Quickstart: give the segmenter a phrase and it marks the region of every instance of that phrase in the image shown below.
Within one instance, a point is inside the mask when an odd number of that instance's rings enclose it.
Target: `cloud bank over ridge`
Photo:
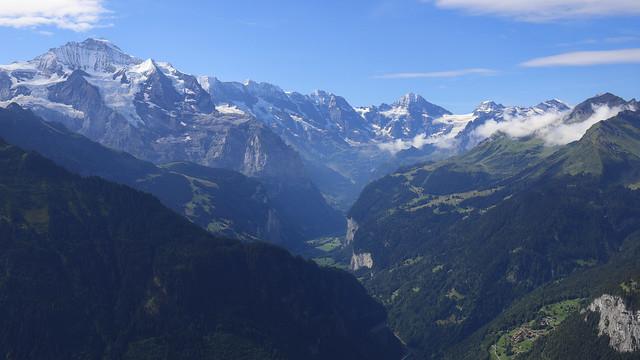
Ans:
[[[564,145],[580,139],[590,127],[599,122],[613,117],[627,108],[623,107],[611,107],[605,105],[593,108],[593,114],[587,119],[583,121],[575,123],[567,123],[564,121],[569,112],[563,112],[551,113],[528,117],[512,117],[500,122],[494,120],[490,120],[477,128],[473,135],[481,139],[487,138],[497,133],[502,133],[513,138],[521,138],[529,136],[535,136],[542,139],[549,145]]]

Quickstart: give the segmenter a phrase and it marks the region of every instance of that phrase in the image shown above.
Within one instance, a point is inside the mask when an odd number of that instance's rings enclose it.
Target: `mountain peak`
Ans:
[[[72,70],[80,70],[92,72],[105,72],[109,73],[114,72],[120,68],[140,63],[140,60],[123,52],[119,47],[107,40],[101,39],[88,38],[82,42],[69,42],[59,47],[50,49],[48,52],[33,60],[38,63],[38,68],[54,72],[66,67]]]
[[[333,93],[322,90],[315,90],[309,97],[316,105],[333,107],[335,108],[339,108],[350,113],[355,113],[355,110],[351,106],[346,99]]]
[[[558,112],[570,110],[570,107],[564,102],[560,100],[554,98],[554,99],[547,100],[535,106],[535,107],[544,111],[560,111]]]
[[[391,108],[398,108],[403,109],[410,113],[417,114],[427,115],[431,117],[436,118],[440,117],[446,114],[451,114],[449,111],[439,106],[429,102],[425,98],[418,94],[414,93],[408,93],[401,97],[399,100],[392,104]]]
[[[402,96],[394,105],[395,105],[408,108],[412,105],[417,104],[424,104],[428,102],[421,96],[415,93],[410,92]]]
[[[474,112],[476,113],[480,112],[485,113],[497,111],[501,110],[505,108],[504,105],[496,103],[496,102],[488,100],[489,101],[485,101],[481,102]]]
[[[584,101],[576,106],[571,113],[565,120],[565,122],[570,123],[582,122],[594,114],[595,109],[604,106],[611,108],[629,109],[634,104],[631,102],[627,102],[622,98],[608,92],[606,93],[597,95]]]
[[[147,75],[152,73],[158,70],[158,67],[156,63],[153,59],[150,58],[146,60],[141,62],[134,67],[133,66],[132,71],[138,73]]]
[[[315,104],[326,104],[330,102],[332,98],[335,98],[335,95],[329,92],[322,90],[316,90],[308,96],[314,100]]]
[[[86,39],[80,43],[81,46],[89,48],[92,47],[107,47],[118,51],[124,53],[119,47],[110,41],[106,39],[98,38],[88,38]]]
[[[638,179],[637,160],[640,155],[640,146],[637,140],[640,135],[640,113],[631,111],[623,111],[605,121],[600,121],[591,126],[579,140],[567,146],[562,152],[563,156],[559,156],[554,159],[563,165],[553,164],[549,167],[555,171],[560,171],[560,174],[572,174],[583,173],[601,176],[604,182],[636,183]],[[627,165],[621,167],[607,166],[607,163],[622,163]]]
[[[275,85],[269,83],[263,82],[257,82],[253,80],[248,80],[244,82],[244,85],[251,94],[263,97],[272,98],[286,98],[285,92],[279,87]]]
[[[318,90],[314,90],[311,95],[315,97],[328,97],[333,96],[333,94],[324,90],[322,90],[316,89]]]
[[[605,92],[607,93],[599,94],[587,100],[583,103],[598,104],[613,106],[617,106],[626,104],[626,101],[622,98],[609,92]]]

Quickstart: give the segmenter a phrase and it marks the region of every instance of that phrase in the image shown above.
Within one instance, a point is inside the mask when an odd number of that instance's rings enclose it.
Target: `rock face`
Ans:
[[[447,133],[451,130],[448,124],[436,121],[446,115],[451,115],[451,112],[439,106],[433,104],[427,101],[421,96],[413,93],[410,93],[405,95],[391,105],[387,104],[381,104],[380,106],[361,109],[365,117],[373,124],[374,132],[379,138],[391,140],[400,139],[410,139],[421,134],[427,134],[428,136],[441,133]]]
[[[156,196],[163,204],[214,234],[222,237],[246,240],[261,240],[286,245],[295,239],[295,233],[288,233],[282,229],[292,230],[290,224],[282,224],[278,209],[273,208],[264,186],[258,181],[231,170],[209,168],[186,162],[176,162],[159,166],[135,158],[128,154],[110,149],[66,129],[62,125],[48,123],[17,105],[11,105],[6,109],[0,109],[0,138],[25,150],[37,152],[69,170],[83,176],[93,176],[129,186]]]
[[[634,352],[640,350],[640,311],[635,312],[627,308],[623,300],[619,297],[605,294],[593,301],[589,306],[589,310],[600,314],[600,320],[598,326],[598,331],[600,336],[605,335],[610,338],[610,346],[617,351],[623,353]]]
[[[11,88],[12,84],[11,80],[7,74],[5,73],[0,73],[0,101],[3,101],[11,98]]]
[[[353,253],[350,264],[350,269],[353,271],[357,271],[361,269],[366,268],[370,269],[373,268],[374,262],[371,253],[363,253],[357,254]]]
[[[346,245],[350,245],[353,241],[355,237],[355,235],[359,227],[358,223],[352,218],[348,218],[347,221],[347,229],[345,237],[346,243]]]

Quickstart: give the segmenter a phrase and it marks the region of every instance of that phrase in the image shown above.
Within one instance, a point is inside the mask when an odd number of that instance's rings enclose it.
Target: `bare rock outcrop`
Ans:
[[[624,302],[620,297],[605,294],[591,302],[589,309],[590,311],[599,313],[600,317],[598,328],[599,336],[606,335],[610,338],[610,346],[619,352],[624,353],[634,352],[640,350],[640,311],[635,312],[627,307]]]

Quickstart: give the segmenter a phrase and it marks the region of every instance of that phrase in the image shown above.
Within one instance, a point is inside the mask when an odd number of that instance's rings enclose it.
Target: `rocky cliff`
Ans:
[[[591,302],[589,307],[589,311],[597,313],[601,316],[598,325],[598,332],[599,336],[608,336],[610,340],[609,343],[612,348],[619,352],[624,353],[634,352],[640,350],[640,311],[634,311],[628,308],[621,297],[605,294]]]

